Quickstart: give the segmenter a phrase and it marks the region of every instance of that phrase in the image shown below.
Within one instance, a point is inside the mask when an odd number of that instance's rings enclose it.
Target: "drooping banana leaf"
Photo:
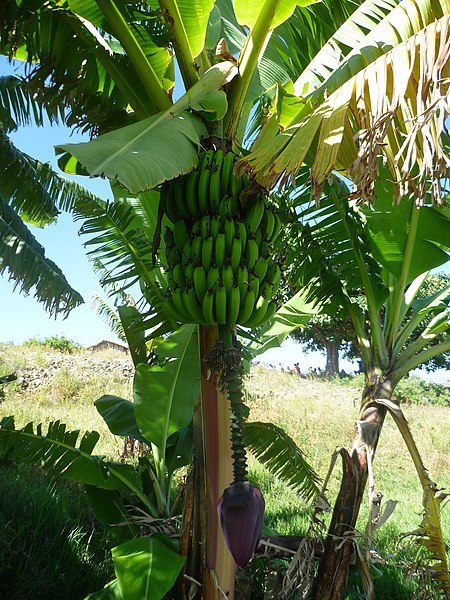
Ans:
[[[415,466],[423,491],[422,501],[424,512],[420,527],[411,533],[415,536],[416,542],[426,548],[429,554],[430,560],[435,561],[431,566],[439,583],[439,585],[447,595],[450,594],[450,577],[446,552],[446,546],[442,530],[440,515],[440,509],[448,494],[438,490],[437,485],[431,480],[425,467],[407,421],[398,404],[390,400],[377,399],[376,402],[385,406],[394,420],[404,440]]]
[[[347,171],[364,199],[370,199],[378,169],[379,153],[383,154],[392,180],[398,183],[396,195],[413,195],[419,203],[431,193],[435,201],[440,201],[443,192],[440,182],[445,177],[447,162],[441,138],[445,119],[440,118],[441,110],[437,110],[437,98],[445,98],[447,93],[448,43],[450,18],[448,7],[435,10],[428,5],[426,19],[412,19],[413,27],[403,27],[402,19],[386,25],[386,29],[393,27],[395,46],[368,39],[367,45],[362,41],[361,46],[352,61],[364,67],[355,74],[339,67],[334,70],[336,88],[328,91],[329,81],[323,91],[324,97],[317,105],[298,96],[285,95],[292,124],[277,135],[264,139],[246,159],[261,184],[269,188],[287,181],[291,175],[295,175],[304,162],[311,166],[314,196],[318,199],[324,183],[333,169]],[[417,114],[427,114],[418,127]],[[427,140],[427,152],[423,151],[423,138]],[[417,2],[419,15],[421,2]],[[398,8],[399,16],[403,8]]]

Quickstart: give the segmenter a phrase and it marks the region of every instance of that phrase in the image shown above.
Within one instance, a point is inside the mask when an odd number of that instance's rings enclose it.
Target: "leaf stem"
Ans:
[[[134,69],[141,80],[150,100],[154,105],[157,111],[163,111],[170,107],[172,103],[169,97],[164,89],[160,80],[142,49],[132,30],[115,4],[112,0],[95,0],[97,4],[107,20],[115,37],[119,40],[126,52]]]

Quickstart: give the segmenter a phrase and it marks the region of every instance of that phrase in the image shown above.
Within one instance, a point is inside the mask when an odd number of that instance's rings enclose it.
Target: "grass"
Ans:
[[[111,531],[105,530],[96,523],[91,513],[83,491],[76,485],[44,477],[37,469],[19,465],[0,464],[0,475],[2,483],[2,492],[0,496],[0,598],[11,600],[22,600],[26,598],[42,598],[46,600],[82,600],[88,593],[103,587],[114,575],[109,548],[115,545]]]
[[[283,427],[295,440],[322,478],[326,475],[332,453],[338,445],[350,446],[354,423],[358,411],[360,390],[351,382],[299,379],[294,375],[255,368],[246,383],[251,420],[271,421]],[[386,524],[374,533],[373,543],[382,556],[392,555],[389,567],[383,567],[384,576],[375,582],[377,599],[413,598],[434,598],[424,573],[415,573],[413,568],[423,557],[409,537],[404,539],[403,534],[415,530],[420,524],[422,507],[421,503],[422,491],[416,476],[414,466],[401,436],[392,420],[388,417],[383,428],[374,464],[376,488],[383,493],[384,500],[392,499],[397,501],[396,509]],[[438,406],[408,405],[403,408],[425,464],[439,488],[450,489],[450,408]],[[299,497],[276,480],[254,460],[250,460],[251,476],[264,492],[267,507],[265,524],[281,534],[303,534],[308,526],[309,509]],[[340,484],[340,465],[337,465],[330,481],[328,499],[332,506]],[[442,509],[443,529],[448,548],[450,543],[450,504]],[[367,521],[368,509],[365,501],[356,529],[363,532]],[[362,598],[355,578],[351,587],[350,599]]]
[[[246,380],[247,403],[250,408],[250,420],[270,421],[284,428],[294,439],[323,479],[328,469],[331,456],[337,445],[349,447],[359,404],[361,382],[357,379],[332,381],[300,379],[294,375],[270,371],[256,366]],[[383,576],[375,580],[377,600],[435,598],[426,575],[419,567],[422,557],[409,538],[405,539],[401,535],[417,528],[421,519],[421,490],[416,477],[414,467],[400,435],[391,419],[387,418],[383,429],[374,464],[376,486],[386,500],[390,498],[398,502],[393,515],[374,535],[374,546],[382,556],[391,555],[390,562],[382,566]],[[0,416],[15,414],[17,427],[30,421],[47,423],[58,418],[72,428],[100,431],[101,438],[96,452],[116,459],[122,447],[122,442],[110,434],[93,405],[93,400],[106,393],[131,398],[130,384],[109,377],[81,378],[67,371],[61,371],[36,393],[23,392],[16,384],[5,385],[3,403],[0,399]],[[447,406],[416,404],[407,404],[403,408],[425,463],[439,488],[450,489],[450,410]],[[282,534],[302,535],[307,529],[310,509],[301,498],[250,457],[250,476],[263,491],[266,501],[266,526]],[[15,361],[29,360],[22,351],[14,357],[14,348],[3,353],[0,375],[12,370]],[[340,468],[338,463],[329,484],[328,499],[332,505],[339,486]],[[360,579],[354,576],[350,581],[348,600],[361,599]],[[448,545],[450,541],[450,505],[443,506],[442,521]],[[253,584],[262,579],[257,561],[253,561],[250,571]],[[367,516],[366,501],[357,528],[364,532]],[[255,589],[252,599],[260,598]],[[273,576],[273,564],[268,570]],[[40,362],[46,358],[40,354]]]

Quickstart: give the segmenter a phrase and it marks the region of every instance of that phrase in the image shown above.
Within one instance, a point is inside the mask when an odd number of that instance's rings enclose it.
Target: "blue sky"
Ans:
[[[3,316],[0,329],[0,342],[10,342],[20,344],[32,337],[43,338],[53,335],[63,335],[85,346],[93,345],[104,339],[119,341],[95,311],[92,306],[92,295],[96,293],[106,298],[90,265],[83,247],[83,241],[78,234],[80,223],[74,223],[70,216],[63,214],[58,218],[57,223],[43,229],[32,228],[33,234],[44,247],[49,258],[55,261],[62,270],[71,285],[83,296],[85,303],[72,311],[66,320],[50,318],[41,305],[30,295],[26,297],[17,290],[13,291],[13,282],[8,281],[6,276],[0,277],[0,311]],[[17,147],[44,162],[50,162],[56,171],[59,172],[53,146],[69,142],[87,141],[87,137],[72,132],[64,127],[47,127],[41,128],[31,126],[21,128],[10,136]],[[304,372],[310,367],[325,368],[325,356],[319,352],[303,353],[299,345],[288,339],[281,348],[268,350],[261,358],[264,362],[291,366],[298,361]],[[73,177],[81,184],[104,199],[112,198],[108,182],[99,178]],[[10,74],[13,70],[4,58],[0,56],[0,75]],[[347,361],[343,360],[340,366],[349,372],[355,367]],[[447,380],[447,373],[439,373],[432,379]]]

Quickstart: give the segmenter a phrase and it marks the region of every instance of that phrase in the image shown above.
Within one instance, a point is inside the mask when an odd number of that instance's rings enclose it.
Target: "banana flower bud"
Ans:
[[[250,561],[258,544],[261,535],[264,517],[265,503],[263,496],[260,490],[250,485],[249,481],[239,481],[231,484],[224,492],[218,503],[217,509],[226,543],[237,565],[243,567]]]

